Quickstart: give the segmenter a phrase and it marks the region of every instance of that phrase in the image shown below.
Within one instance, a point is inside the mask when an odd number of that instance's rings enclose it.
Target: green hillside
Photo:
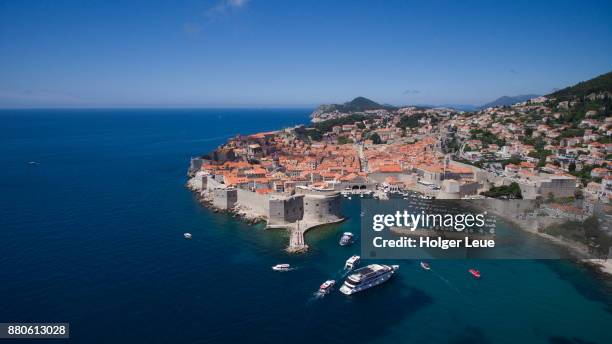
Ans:
[[[343,112],[360,112],[368,110],[387,109],[395,109],[390,106],[382,105],[367,98],[363,97],[357,97],[351,101],[338,106],[339,110]]]
[[[584,97],[592,93],[600,93],[606,91],[612,93],[612,71],[592,79],[585,81],[579,83],[573,86],[565,88],[561,90],[555,92],[549,95],[549,97],[553,97],[560,101],[569,100],[578,97]]]

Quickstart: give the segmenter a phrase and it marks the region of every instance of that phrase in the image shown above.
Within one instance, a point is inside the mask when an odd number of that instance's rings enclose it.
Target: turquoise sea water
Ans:
[[[344,260],[359,251],[359,244],[340,248],[337,243],[342,231],[359,232],[360,199],[344,200],[342,207],[349,220],[341,224],[313,230],[305,236],[312,250],[302,255],[288,255],[283,251],[288,239],[282,230],[269,231],[202,208],[184,186],[189,157],[209,151],[234,134],[270,130],[308,121],[309,109],[263,110],[40,110],[0,111],[0,322],[70,322],[73,343],[232,343],[242,341],[257,343],[283,342],[302,343],[612,343],[612,297],[610,285],[586,269],[567,261],[432,261],[432,271],[424,272],[415,261],[399,261],[400,271],[389,283],[349,298],[336,292],[319,299],[313,294],[325,279],[341,277]],[[289,273],[273,273],[269,267],[285,261],[299,268]],[[473,280],[465,271],[474,265],[484,274],[481,280]],[[193,241],[183,240],[182,232],[193,232]]]

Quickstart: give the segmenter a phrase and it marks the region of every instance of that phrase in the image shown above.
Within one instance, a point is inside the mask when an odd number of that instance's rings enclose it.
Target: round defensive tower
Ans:
[[[321,223],[336,222],[343,219],[340,208],[341,198],[340,193],[336,192],[317,192],[310,191],[304,193],[303,204],[304,213],[302,221],[309,223]]]

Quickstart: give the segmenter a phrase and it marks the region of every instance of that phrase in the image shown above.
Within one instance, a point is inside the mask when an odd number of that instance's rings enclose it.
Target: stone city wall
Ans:
[[[341,197],[339,192],[332,190],[296,189],[297,193],[291,196],[273,193],[269,194],[260,194],[244,189],[229,187],[219,182],[212,176],[201,173],[197,173],[189,180],[188,185],[192,190],[201,192],[201,194],[211,201],[214,207],[224,210],[233,209],[237,207],[255,217],[264,217],[268,219],[268,227],[285,227],[299,222],[308,227],[341,221],[343,219],[340,207]]]
[[[342,218],[340,207],[341,198],[340,194],[328,195],[306,194],[303,199],[304,205],[304,215],[302,221],[309,223],[327,223],[340,221]]]
[[[269,200],[268,195],[263,194],[259,194],[248,190],[242,189],[237,189],[237,204],[242,207],[250,210],[254,215],[259,216],[263,216],[267,217],[269,214]]]
[[[290,223],[294,223],[302,219],[304,214],[303,200],[305,196],[301,195],[293,195],[295,196],[283,197],[271,197],[269,204],[269,208],[268,227],[284,226]]]

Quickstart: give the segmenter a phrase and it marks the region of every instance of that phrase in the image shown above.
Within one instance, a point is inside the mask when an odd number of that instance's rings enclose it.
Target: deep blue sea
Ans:
[[[416,261],[400,261],[400,271],[389,283],[349,298],[336,292],[319,299],[313,294],[325,279],[340,278],[345,258],[359,252],[359,244],[340,248],[337,243],[342,231],[359,232],[360,200],[343,200],[343,211],[350,218],[342,224],[309,231],[306,239],[312,250],[302,255],[288,255],[283,251],[288,239],[284,231],[263,229],[201,207],[185,186],[189,158],[209,151],[231,136],[279,128],[307,122],[310,109],[192,110],[2,110],[0,116],[0,322],[70,322],[72,343],[426,343],[612,343],[612,287],[586,268],[567,261],[432,261],[432,271],[421,270]],[[289,273],[274,273],[269,267],[286,261],[299,268]],[[472,279],[465,270],[476,265],[484,275],[481,280]],[[193,232],[193,241],[183,239],[183,232]]]

